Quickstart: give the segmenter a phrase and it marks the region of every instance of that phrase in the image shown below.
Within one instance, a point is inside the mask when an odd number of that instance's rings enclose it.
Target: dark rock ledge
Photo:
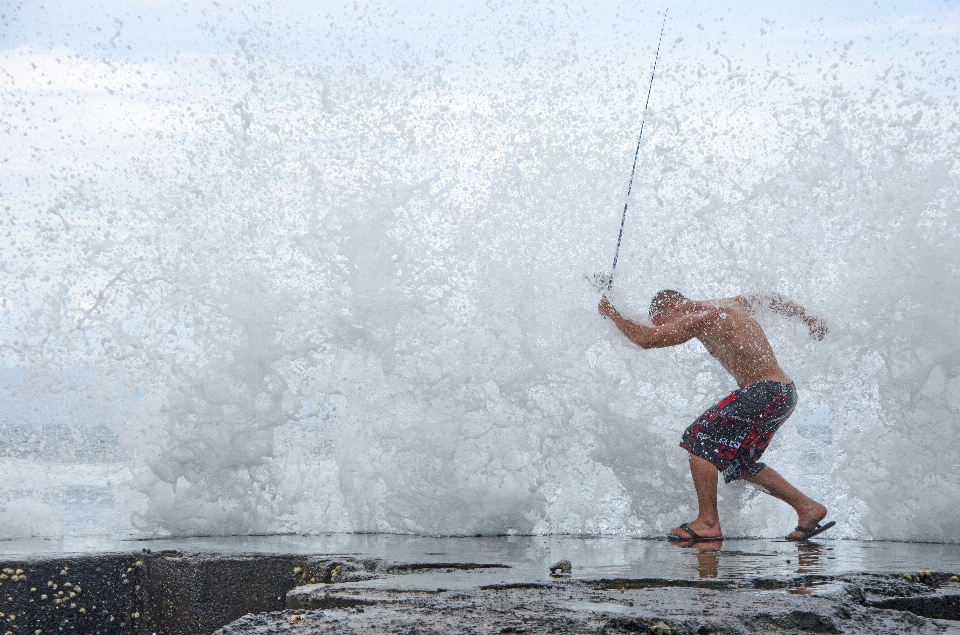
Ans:
[[[743,579],[584,579],[572,578],[524,581],[501,563],[398,563],[376,558],[274,554],[225,554],[145,551],[0,562],[0,635],[153,635],[230,635],[287,632],[299,635],[367,634],[438,635],[442,634],[583,633],[606,635],[650,633],[655,635],[777,633],[960,633],[960,585],[951,573],[824,575]],[[513,584],[489,584],[501,578],[512,579]]]
[[[408,634],[412,635],[471,634],[537,634],[590,633],[604,635],[638,634],[669,635],[773,633],[960,633],[960,585],[949,582],[950,574],[931,574],[926,584],[897,575],[802,576],[784,579],[766,578],[741,581],[709,579],[705,580],[628,579],[606,580],[565,580],[540,583],[493,585],[457,590],[411,590],[398,583],[394,589],[382,586],[313,584],[294,589],[286,595],[287,611],[246,616],[219,630],[216,635],[291,633],[302,635],[337,634]]]

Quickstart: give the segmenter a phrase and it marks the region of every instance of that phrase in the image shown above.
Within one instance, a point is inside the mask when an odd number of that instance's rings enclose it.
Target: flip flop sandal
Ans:
[[[803,533],[803,536],[794,538],[787,538],[788,540],[795,541],[803,541],[813,537],[831,528],[836,525],[836,521],[831,521],[823,525],[818,524],[814,527],[803,527],[798,525],[795,530]]]
[[[672,541],[695,542],[717,541],[721,541],[724,539],[722,535],[717,537],[702,537],[693,530],[685,523],[678,527],[689,534],[689,538],[678,536],[674,534],[669,534],[668,539]]]

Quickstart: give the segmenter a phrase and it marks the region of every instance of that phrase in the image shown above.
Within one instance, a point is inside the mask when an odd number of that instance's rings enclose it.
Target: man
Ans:
[[[709,409],[685,430],[680,446],[687,450],[699,507],[698,518],[671,530],[670,539],[693,541],[723,539],[717,507],[718,471],[723,473],[725,482],[743,478],[792,506],[798,514],[798,526],[786,538],[793,540],[805,540],[835,525],[833,521],[820,526],[827,513],[826,507],[802,493],[771,468],[758,461],[778,428],[791,415],[796,403],[796,391],[792,381],[780,367],[764,332],[751,314],[763,308],[803,321],[814,338],[821,340],[829,330],[823,319],[807,315],[804,308],[780,294],[751,295],[719,300],[694,301],[673,290],[662,290],[653,297],[649,311],[653,326],[646,326],[624,318],[604,295],[599,305],[600,314],[612,319],[623,334],[644,349],[674,346],[696,338],[736,381],[740,388]]]

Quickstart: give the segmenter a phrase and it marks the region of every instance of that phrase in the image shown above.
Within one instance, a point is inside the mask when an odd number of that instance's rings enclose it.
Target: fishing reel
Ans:
[[[603,272],[601,273],[596,273],[591,276],[585,274],[584,278],[595,288],[598,293],[607,293],[612,290],[613,280],[613,272]]]

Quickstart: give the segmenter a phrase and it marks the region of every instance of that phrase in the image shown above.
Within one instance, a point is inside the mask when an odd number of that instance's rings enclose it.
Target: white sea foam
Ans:
[[[147,4],[119,17],[89,11],[62,41],[10,38],[2,56],[3,193],[0,451],[0,537],[86,532],[201,534],[350,531],[657,535],[692,516],[696,507],[679,434],[691,420],[734,385],[695,342],[671,350],[641,351],[596,314],[597,295],[582,278],[610,264],[660,17],[652,7],[626,19],[607,6],[581,16],[550,2],[522,7],[455,7],[437,15],[347,5],[320,17],[302,7],[184,8]],[[960,479],[954,441],[960,418],[960,268],[956,10],[818,22],[806,16],[702,15],[680,5],[670,23],[646,125],[614,297],[625,313],[642,318],[650,294],[667,286],[704,298],[764,289],[780,290],[825,316],[833,329],[824,342],[813,342],[798,323],[763,317],[782,364],[799,386],[800,404],[764,459],[830,506],[841,536],[952,541],[960,534]],[[741,484],[722,488],[721,510],[728,535],[780,535],[794,523],[786,507]],[[167,44],[136,20],[154,20],[185,30]],[[23,31],[41,18],[18,9]]]

